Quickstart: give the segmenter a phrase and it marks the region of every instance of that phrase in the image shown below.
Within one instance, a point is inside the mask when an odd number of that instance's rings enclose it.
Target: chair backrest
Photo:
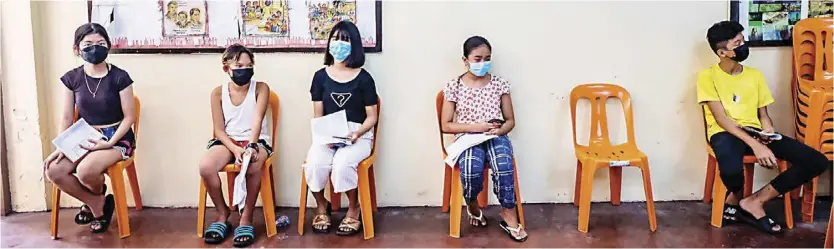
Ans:
[[[442,128],[442,109],[444,101],[445,100],[443,91],[442,90],[437,94],[436,99],[436,109],[438,128],[441,148],[444,155],[448,154],[447,153],[445,149],[443,136],[444,134]]]
[[[377,145],[378,138],[377,137],[379,130],[379,125],[381,121],[381,107],[382,105],[381,98],[378,97],[377,112],[377,121],[375,125],[374,126],[374,140],[372,144],[372,148],[371,155],[368,157],[375,157]]]
[[[606,101],[610,98],[616,98],[620,100],[623,108],[626,123],[627,133],[627,139],[626,144],[635,144],[634,138],[633,115],[630,95],[627,90],[619,86],[611,84],[594,83],[577,86],[573,89],[570,96],[571,114],[573,134],[573,138],[575,147],[585,147],[612,146],[609,135],[606,105]],[[578,144],[577,138],[576,121],[576,110],[577,104],[580,99],[589,99],[591,114],[589,144],[585,146]]]
[[[271,140],[273,151],[277,151],[278,131],[278,125],[280,105],[280,100],[278,96],[274,91],[270,91],[269,101],[269,105],[271,112],[272,127],[272,131],[271,135],[272,141]]]
[[[795,72],[800,84],[809,84],[816,87],[823,87],[829,89],[832,87],[831,80],[834,73],[834,52],[831,47],[834,42],[834,19],[830,18],[807,18],[799,21],[793,27],[793,52]]]
[[[139,134],[139,128],[141,109],[141,105],[138,96],[134,95],[135,116],[135,120],[132,127],[134,134],[135,140],[138,140]],[[77,107],[74,109],[73,120],[77,120],[79,119],[79,115]]]

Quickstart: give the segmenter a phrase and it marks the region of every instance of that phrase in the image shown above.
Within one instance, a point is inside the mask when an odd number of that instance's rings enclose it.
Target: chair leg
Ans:
[[[302,236],[304,232],[305,216],[307,207],[308,187],[306,181],[304,169],[302,167],[301,180],[301,189],[299,205],[299,211],[297,224],[298,228],[298,234]]]
[[[369,174],[370,194],[373,212],[377,212],[378,210],[377,201],[376,186],[375,182],[374,169],[373,164],[369,169]]]
[[[262,171],[263,173],[261,177],[260,191],[260,195],[262,202],[262,207],[264,214],[266,229],[267,237],[274,237],[277,233],[275,207],[273,196],[273,191],[272,187],[270,174],[269,174],[271,166],[267,164],[263,166],[267,169]]]
[[[51,213],[50,228],[51,238],[54,240],[58,239],[57,235],[58,235],[60,204],[61,191],[53,182],[52,197],[52,208]]]
[[[724,204],[726,200],[726,194],[727,190],[720,177],[715,177],[713,183],[713,199],[711,215],[711,225],[718,228],[722,227],[723,216],[723,212]],[[715,172],[715,176],[720,176],[720,172],[717,166]]]
[[[744,179],[743,196],[743,197],[747,197],[751,195],[752,195],[753,191],[754,173],[754,164],[744,164],[744,169],[743,169],[745,181]],[[722,214],[723,216],[723,212],[722,210]]]
[[[574,202],[573,202],[576,207],[580,206],[579,205],[580,198],[581,194],[581,183],[582,165],[581,161],[577,160],[576,172],[575,181]]]
[[[489,196],[489,175],[488,169],[491,168],[487,165],[485,165],[485,169],[483,172],[483,178],[482,176],[483,181],[482,185],[483,187],[481,191],[479,193],[477,199],[478,204],[479,208],[485,208],[488,206]]]
[[[199,199],[198,206],[197,229],[197,233],[198,237],[202,238],[204,231],[205,214],[206,210],[206,202],[207,190],[205,185],[202,179],[200,180]]]
[[[815,177],[811,182],[803,185],[802,190],[802,195],[801,210],[802,220],[807,223],[813,223],[814,209],[816,193],[817,193],[818,179],[820,177]]]
[[[833,243],[834,237],[833,235],[832,237],[832,233],[834,229],[834,206],[832,206],[832,208],[831,212],[827,229],[827,232],[824,245],[824,248],[830,248],[834,247],[834,241]]]
[[[141,196],[135,165],[135,163],[131,163],[125,170],[127,171],[128,179],[131,189],[136,210],[139,211],[143,210],[143,202]]]
[[[233,211],[237,211],[237,207],[234,204],[234,185],[235,179],[239,173],[235,172],[226,172],[227,180],[227,190],[229,198],[228,200],[228,204],[229,208]]]
[[[792,208],[792,200],[790,191],[783,195],[784,207],[785,222],[788,229],[793,229],[794,225],[793,213]],[[780,173],[787,170],[787,163],[782,160],[778,160],[778,168]]]
[[[452,168],[445,164],[444,165],[445,170],[444,177],[443,197],[442,204],[442,212],[444,213],[449,212],[450,205],[451,187],[451,182]]]
[[[647,211],[649,220],[650,230],[653,232],[657,230],[657,221],[655,207],[653,197],[653,192],[648,161],[647,159],[643,159],[643,165],[641,169],[643,177],[643,182],[646,199]]]
[[[369,178],[370,178],[369,167],[361,167],[360,169],[359,176],[358,193],[362,223],[363,227],[364,237],[365,241],[374,237],[374,228],[373,213],[372,206],[370,185]]]
[[[329,184],[330,192],[330,198],[331,208],[333,212],[338,212],[341,208],[341,202],[342,198],[340,193],[336,193],[334,192],[334,188],[332,183]]]
[[[622,176],[622,167],[610,167],[609,170],[610,192],[611,203],[614,207],[620,205],[621,198]]]
[[[460,231],[462,204],[462,184],[459,179],[460,179],[460,171],[459,167],[455,167],[451,175],[452,180],[450,184],[450,205],[449,209],[450,225],[450,236],[454,238],[460,238]]]
[[[717,165],[716,159],[712,156],[708,156],[706,175],[704,185],[703,202],[708,203],[712,201],[713,184],[715,177],[715,169]]]
[[[593,179],[596,168],[594,165],[584,165],[583,170],[581,176],[581,190],[579,207],[578,228],[579,232],[588,233],[589,220],[591,204],[591,199]]]
[[[514,160],[515,173],[514,176],[515,195],[517,204],[516,205],[517,216],[518,222],[523,225],[522,226],[526,227],[526,223],[525,222],[523,209],[522,200],[520,193],[520,187],[518,179],[518,169],[517,165]]]
[[[130,230],[129,217],[126,198],[126,188],[123,174],[123,167],[114,166],[107,169],[110,177],[113,188],[113,192],[115,199],[115,204],[116,216],[118,223],[118,227],[120,238],[125,238],[130,236]]]

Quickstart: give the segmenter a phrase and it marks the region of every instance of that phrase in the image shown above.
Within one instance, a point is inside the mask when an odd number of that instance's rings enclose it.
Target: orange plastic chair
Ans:
[[[456,238],[460,238],[460,228],[462,212],[462,184],[460,180],[460,169],[457,164],[453,169],[444,163],[443,167],[445,168],[442,210],[444,213],[450,211],[450,236]],[[444,100],[444,95],[442,90],[436,95],[436,108],[441,147],[443,159],[445,159],[448,155],[445,149],[442,128],[442,107]],[[517,217],[522,226],[526,227],[520,192],[520,187],[518,181],[518,166],[514,157],[513,162],[516,174],[514,174],[515,194],[517,203],[516,207]],[[483,188],[478,197],[478,203],[479,207],[484,208],[488,205],[488,194],[487,187],[489,183],[488,172],[491,168],[486,164],[484,172],[484,177]],[[452,193],[455,193],[455,198],[452,198]]]
[[[263,166],[260,190],[260,194],[266,227],[267,237],[274,237],[277,233],[274,198],[274,183],[272,173],[272,164],[277,158],[278,123],[279,111],[279,98],[276,93],[270,91],[269,102],[269,109],[271,110],[272,126],[272,147],[274,151],[273,155],[266,159]],[[201,180],[198,206],[197,233],[198,237],[202,238],[204,231],[207,189],[203,181]],[[229,199],[229,207],[234,210],[233,202],[234,198],[233,184],[235,177],[239,174],[241,167],[234,164],[228,164],[219,172],[225,172],[228,180],[227,184]]]
[[[574,146],[577,159],[577,166],[574,201],[574,205],[579,206],[579,215],[578,230],[586,234],[588,230],[593,179],[596,170],[602,168],[608,168],[610,173],[610,181],[611,201],[612,205],[620,205],[620,200],[622,177],[622,167],[614,166],[614,162],[627,162],[629,166],[637,167],[642,171],[643,181],[649,219],[650,231],[656,231],[657,225],[647,156],[639,150],[635,142],[632,106],[630,94],[622,87],[610,84],[586,84],[575,87],[571,93],[571,112]],[[627,141],[619,145],[612,145],[609,137],[606,106],[606,101],[610,98],[616,98],[620,100],[624,109],[627,132]],[[591,116],[591,132],[588,146],[578,144],[576,126],[576,109],[577,103],[581,98],[590,100]]]
[[[125,238],[131,235],[126,195],[126,188],[124,182],[123,171],[127,171],[128,179],[133,195],[136,210],[142,210],[143,206],[136,172],[134,159],[136,154],[134,150],[134,154],[129,159],[118,162],[108,168],[106,173],[109,175],[115,200],[115,212],[120,238]],[[50,226],[51,237],[53,240],[58,238],[61,190],[53,184],[52,195],[52,206]],[[136,119],[132,128],[137,141],[139,136],[140,102],[138,97],[134,96],[135,110]],[[78,113],[76,108],[74,119],[78,119]]]
[[[834,230],[834,227],[832,227],[834,224],[834,205],[832,205],[832,208],[829,220],[826,237],[824,245],[824,248],[830,248],[834,247],[832,244],[832,239],[834,239],[832,235],[832,230]]]
[[[377,212],[376,188],[373,167],[374,166],[377,146],[380,118],[374,126],[374,138],[372,151],[370,156],[363,160],[357,167],[359,180],[358,187],[358,191],[363,233],[365,241],[375,236],[373,218],[373,212]],[[302,166],[301,185],[301,190],[299,206],[298,227],[298,234],[303,236],[304,232],[308,193],[309,193],[305,175],[305,171]],[[334,211],[340,209],[341,197],[340,193],[333,193],[332,185],[330,185],[331,193],[331,205]],[[379,118],[381,117],[382,109],[381,99],[378,98],[377,110]]]
[[[797,139],[825,154],[829,160],[834,159],[834,121],[834,95],[831,82],[834,78],[834,69],[831,65],[834,61],[834,54],[830,45],[834,39],[834,18],[808,18],[796,23],[793,30],[793,71],[791,83]],[[812,182],[805,184],[802,188],[802,194],[803,198],[801,211],[803,220],[809,223],[813,223],[813,214],[818,178],[814,178]],[[795,189],[793,198],[798,198],[800,189]]]

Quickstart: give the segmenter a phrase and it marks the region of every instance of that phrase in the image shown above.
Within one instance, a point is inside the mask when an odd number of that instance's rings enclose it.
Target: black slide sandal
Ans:
[[[766,233],[773,235],[782,234],[784,231],[784,226],[775,222],[772,218],[767,215],[757,219],[752,214],[745,210],[739,207],[738,212],[738,218],[748,224]],[[774,231],[773,228],[777,225],[781,228],[777,231]]]
[[[734,224],[738,222],[738,211],[742,208],[738,205],[725,204],[725,205],[722,217],[722,222],[725,226],[726,225]]]
[[[92,222],[95,218],[91,211],[88,211],[91,209],[85,204],[83,205],[82,205],[79,211],[75,216],[74,218],[74,222],[79,225],[86,225]],[[103,183],[102,195],[106,194],[107,189],[107,185]]]
[[[107,231],[108,228],[112,221],[112,217],[115,209],[115,202],[113,194],[105,196],[104,211],[103,209],[104,214],[100,217],[95,218],[90,224],[90,228],[91,232],[96,233],[101,233]],[[98,225],[98,230],[92,227]]]
[[[205,232],[203,236],[205,243],[210,244],[218,244],[222,242],[228,235],[230,231],[231,223],[227,221],[226,223],[219,222],[215,222],[209,225],[208,229]]]
[[[326,209],[326,215],[328,218],[328,224],[325,228],[321,229],[317,229],[315,226],[316,217],[318,217],[322,214],[317,214],[314,218],[313,223],[311,223],[312,229],[314,233],[323,234],[329,233],[331,227],[332,221],[331,217],[332,213],[332,207],[330,202],[327,202]]]

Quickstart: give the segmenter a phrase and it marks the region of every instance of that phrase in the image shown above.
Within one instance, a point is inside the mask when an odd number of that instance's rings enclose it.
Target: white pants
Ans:
[[[327,183],[329,177],[335,193],[340,193],[357,188],[358,184],[358,180],[357,167],[359,163],[370,155],[373,144],[373,138],[364,136],[353,144],[342,148],[333,149],[325,145],[321,145],[313,144],[309,149],[304,167],[306,180],[309,188],[312,192],[319,192],[323,190]]]

